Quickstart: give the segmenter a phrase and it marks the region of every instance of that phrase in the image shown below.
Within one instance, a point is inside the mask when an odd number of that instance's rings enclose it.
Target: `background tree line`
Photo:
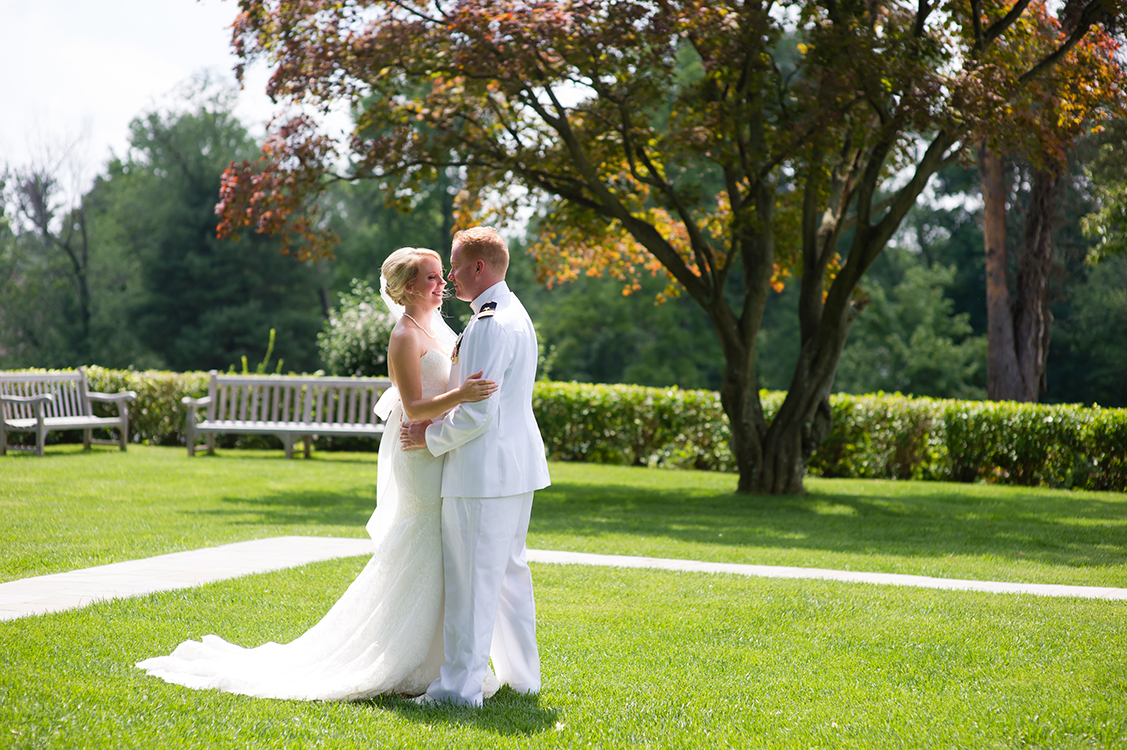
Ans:
[[[356,278],[378,288],[379,266],[392,249],[405,245],[430,246],[447,255],[457,179],[443,180],[389,205],[379,182],[338,183],[322,200],[325,220],[341,240],[332,259],[299,261],[282,253],[279,240],[248,232],[237,241],[217,239],[215,207],[222,171],[234,160],[254,158],[260,146],[231,112],[231,94],[208,84],[195,84],[178,108],[143,113],[131,125],[130,150],[105,164],[89,189],[68,200],[71,165],[65,158],[28,165],[7,164],[3,174],[4,215],[0,228],[0,368],[100,366],[182,370],[225,369],[246,356],[253,362],[264,357],[270,329],[278,331],[274,353],[286,370],[312,371],[324,366],[316,346],[328,312]],[[850,332],[835,379],[835,390],[853,393],[892,391],[941,397],[985,397],[987,320],[980,188],[975,165],[952,165],[941,171],[928,196],[916,206],[888,252],[879,256],[861,287],[868,303]],[[1118,120],[1104,131],[1081,138],[1071,150],[1056,209],[1050,296],[1053,320],[1044,401],[1127,405],[1127,260],[1115,251],[1122,240],[1123,175],[1127,173],[1124,124]],[[644,275],[634,293],[624,296],[620,280],[588,276],[549,288],[537,282],[534,264],[517,239],[511,278],[538,324],[545,352],[545,375],[553,379],[717,389],[720,383],[720,346],[702,309],[683,296],[655,304],[667,280]],[[762,388],[786,389],[798,355],[797,284],[770,295],[759,337],[759,375]],[[1018,161],[1008,165],[1009,239],[1019,241],[1034,167]],[[447,313],[456,319],[464,312],[455,301]],[[534,239],[539,227],[534,216],[526,231]]]

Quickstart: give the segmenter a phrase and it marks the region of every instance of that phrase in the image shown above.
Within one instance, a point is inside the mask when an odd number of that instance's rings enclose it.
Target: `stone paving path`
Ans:
[[[371,539],[356,539],[288,536],[242,542],[0,583],[0,621],[86,606],[95,602],[190,587],[241,576],[278,570],[330,559],[371,554],[373,550]],[[744,575],[759,577],[832,580],[847,582],[1051,596],[1127,600],[1127,588],[1120,588],[980,581],[795,567],[703,562],[699,561],[538,550],[529,550],[529,561],[551,564],[572,564]]]

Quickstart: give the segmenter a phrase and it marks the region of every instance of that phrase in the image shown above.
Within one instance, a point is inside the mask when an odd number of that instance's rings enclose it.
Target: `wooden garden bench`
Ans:
[[[181,401],[188,407],[186,437],[188,456],[194,456],[198,435],[205,435],[208,453],[213,453],[215,434],[257,434],[278,436],[284,444],[286,458],[292,458],[294,442],[302,438],[306,458],[310,457],[310,441],[313,436],[348,436],[380,438],[384,427],[372,411],[381,394],[392,385],[388,378],[295,376],[261,376],[226,374],[211,370],[208,395],[203,398],[184,397]],[[196,411],[206,407],[205,419],[197,423]]]
[[[0,457],[7,453],[7,432],[33,432],[36,436],[36,454],[43,457],[45,439],[48,432],[62,430],[84,430],[84,447],[89,449],[92,443],[107,444],[119,444],[122,451],[126,450],[129,424],[128,403],[138,395],[132,391],[110,394],[89,391],[84,368],[76,371],[36,373],[32,372],[0,372]],[[118,415],[114,417],[101,417],[93,415],[92,402],[116,403]],[[93,428],[109,428],[118,430],[118,441],[91,440]]]

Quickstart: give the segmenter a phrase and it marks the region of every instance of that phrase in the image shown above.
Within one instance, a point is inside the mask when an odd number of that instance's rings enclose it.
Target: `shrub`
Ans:
[[[163,371],[114,370],[90,365],[86,370],[90,390],[111,393],[129,390],[137,391],[138,397],[130,403],[130,439],[135,442],[144,442],[156,445],[184,445],[187,409],[180,400],[185,396],[202,397],[208,394],[209,373],[205,372],[180,373]],[[110,415],[114,407],[107,404],[96,404],[95,411],[103,415]]]
[[[323,331],[318,334],[317,341],[321,357],[329,373],[342,376],[388,376],[386,353],[390,336],[395,320],[378,294],[364,280],[352,279],[350,292],[339,294],[339,306],[331,310]]]
[[[631,465],[682,467],[730,471],[733,461],[728,446],[728,429],[717,394],[709,391],[686,391],[675,388],[664,389],[625,385],[605,385],[574,383],[538,382],[534,387],[533,407],[550,456],[554,459]]]
[[[831,397],[834,424],[830,435],[810,460],[808,471],[817,476],[971,481],[1109,490],[1127,490],[1127,410],[1076,406],[944,400],[881,393],[861,396],[837,394]],[[570,383],[538,383],[534,395],[534,407],[550,457],[564,460],[724,470],[734,469],[728,444],[729,433],[718,395],[712,392]],[[785,392],[760,392],[765,417],[770,420],[785,399]]]
[[[831,399],[834,423],[831,434],[808,463],[809,473],[819,476],[974,481],[1120,491],[1127,490],[1127,409],[915,398],[880,393],[861,396],[835,394]],[[727,471],[735,469],[728,444],[729,428],[717,393],[709,391],[539,381],[534,387],[533,404],[549,457],[560,460]],[[207,395],[208,373],[117,370],[91,366],[86,369],[91,389],[104,392],[135,390],[139,397],[130,405],[132,441],[161,445],[183,445],[186,414],[181,397]],[[220,436],[220,446],[277,445],[272,437]],[[372,449],[376,443],[321,439],[315,444],[321,449]],[[769,420],[781,406],[784,392],[760,392],[765,417]],[[79,433],[50,433],[50,441],[81,439]]]
[[[1099,411],[1071,405],[1048,405],[1007,402],[983,402],[951,401],[944,414],[947,430],[947,447],[951,478],[957,481],[972,481],[979,478],[1003,483],[1025,485],[1071,486],[1078,466],[1083,465],[1081,439],[1085,424]]]
[[[1081,434],[1081,450],[1077,468],[1075,485],[1097,490],[1127,490],[1127,409],[1102,409],[1093,411],[1092,417],[1085,425]]]
[[[942,417],[944,402],[927,398],[913,399],[897,394],[888,395],[880,393],[872,395],[835,394],[831,399],[833,430],[811,459],[807,467],[811,473],[829,477],[846,477],[920,479],[944,478],[945,435]]]

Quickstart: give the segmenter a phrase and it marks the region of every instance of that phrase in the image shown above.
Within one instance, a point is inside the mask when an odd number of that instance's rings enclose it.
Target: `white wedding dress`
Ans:
[[[336,604],[315,626],[289,644],[268,643],[252,649],[234,645],[213,634],[200,641],[184,641],[172,654],[140,661],[137,666],[166,681],[198,689],[214,689],[259,697],[310,700],[363,700],[383,693],[422,694],[438,675],[443,659],[443,569],[440,490],[443,459],[434,457],[426,450],[402,451],[397,440],[403,410],[397,399],[388,417],[379,452],[376,509],[366,527],[377,547],[374,556]],[[447,391],[450,358],[438,349],[430,349],[420,359],[422,395],[427,398]],[[496,679],[491,672],[486,675],[486,694],[496,692]]]

